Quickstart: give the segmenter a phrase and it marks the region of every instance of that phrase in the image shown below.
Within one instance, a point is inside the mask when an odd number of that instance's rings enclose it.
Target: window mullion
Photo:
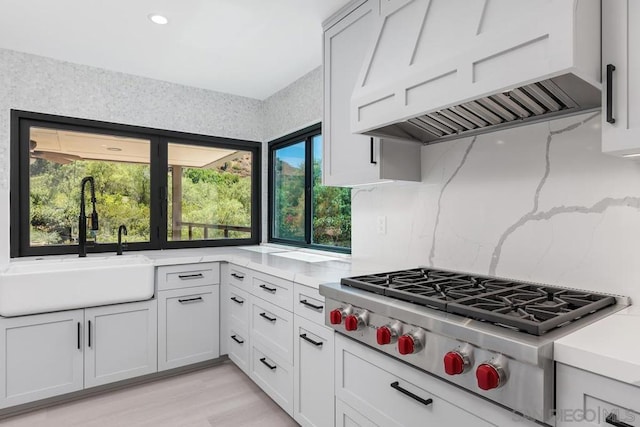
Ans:
[[[312,136],[308,136],[305,141],[305,241],[309,246],[312,242],[313,202],[313,157]]]

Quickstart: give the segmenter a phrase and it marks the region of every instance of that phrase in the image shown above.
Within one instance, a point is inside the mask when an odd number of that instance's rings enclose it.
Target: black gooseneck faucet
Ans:
[[[85,186],[88,182],[90,185],[91,198],[90,200],[92,204],[91,223],[91,230],[95,231],[99,229],[98,214],[96,210],[95,185],[94,178],[89,176],[82,179],[81,186],[80,208],[79,223],[79,232],[78,241],[79,257],[86,257],[87,237],[87,218],[85,208],[86,203],[85,200]]]
[[[122,255],[123,253],[123,248],[127,245],[122,243],[122,237],[123,233],[126,237],[128,233],[125,225],[120,225],[118,231],[117,256],[118,255]]]

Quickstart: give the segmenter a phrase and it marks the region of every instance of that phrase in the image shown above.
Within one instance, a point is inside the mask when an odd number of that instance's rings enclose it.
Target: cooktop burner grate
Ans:
[[[536,335],[541,335],[548,331],[615,303],[615,298],[610,296],[494,278],[423,268],[407,270],[341,279],[341,284],[352,287],[483,321],[491,322],[504,327],[515,328]]]

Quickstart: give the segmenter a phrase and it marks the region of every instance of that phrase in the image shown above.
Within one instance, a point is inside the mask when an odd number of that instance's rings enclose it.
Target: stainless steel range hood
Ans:
[[[351,113],[352,131],[382,137],[402,138],[424,143],[432,143],[524,124],[597,108],[601,103],[600,80],[600,0],[386,0],[381,6],[377,37],[368,54],[352,97]]]

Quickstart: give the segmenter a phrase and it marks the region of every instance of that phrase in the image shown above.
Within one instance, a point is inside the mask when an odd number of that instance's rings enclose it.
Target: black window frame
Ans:
[[[71,254],[78,252],[78,245],[31,246],[30,241],[29,144],[29,130],[32,126],[143,139],[150,140],[150,242],[133,242],[128,244],[127,251],[216,247],[259,244],[261,237],[261,156],[262,146],[261,142],[244,140],[159,129],[26,111],[11,109],[10,196],[10,254],[11,258],[35,256]],[[167,189],[168,157],[168,143],[198,145],[247,151],[252,153],[251,189],[252,193],[251,220],[251,238],[240,238],[174,241],[168,240]],[[116,243],[100,243],[87,249],[88,253],[116,252]]]
[[[322,134],[322,124],[318,123],[272,141],[268,143],[268,242],[273,243],[320,250],[339,253],[351,254],[351,247],[348,248],[336,246],[318,244],[312,242],[313,206],[313,138]],[[305,235],[304,242],[293,240],[274,237],[275,185],[275,151],[301,142],[305,142],[305,231]]]

